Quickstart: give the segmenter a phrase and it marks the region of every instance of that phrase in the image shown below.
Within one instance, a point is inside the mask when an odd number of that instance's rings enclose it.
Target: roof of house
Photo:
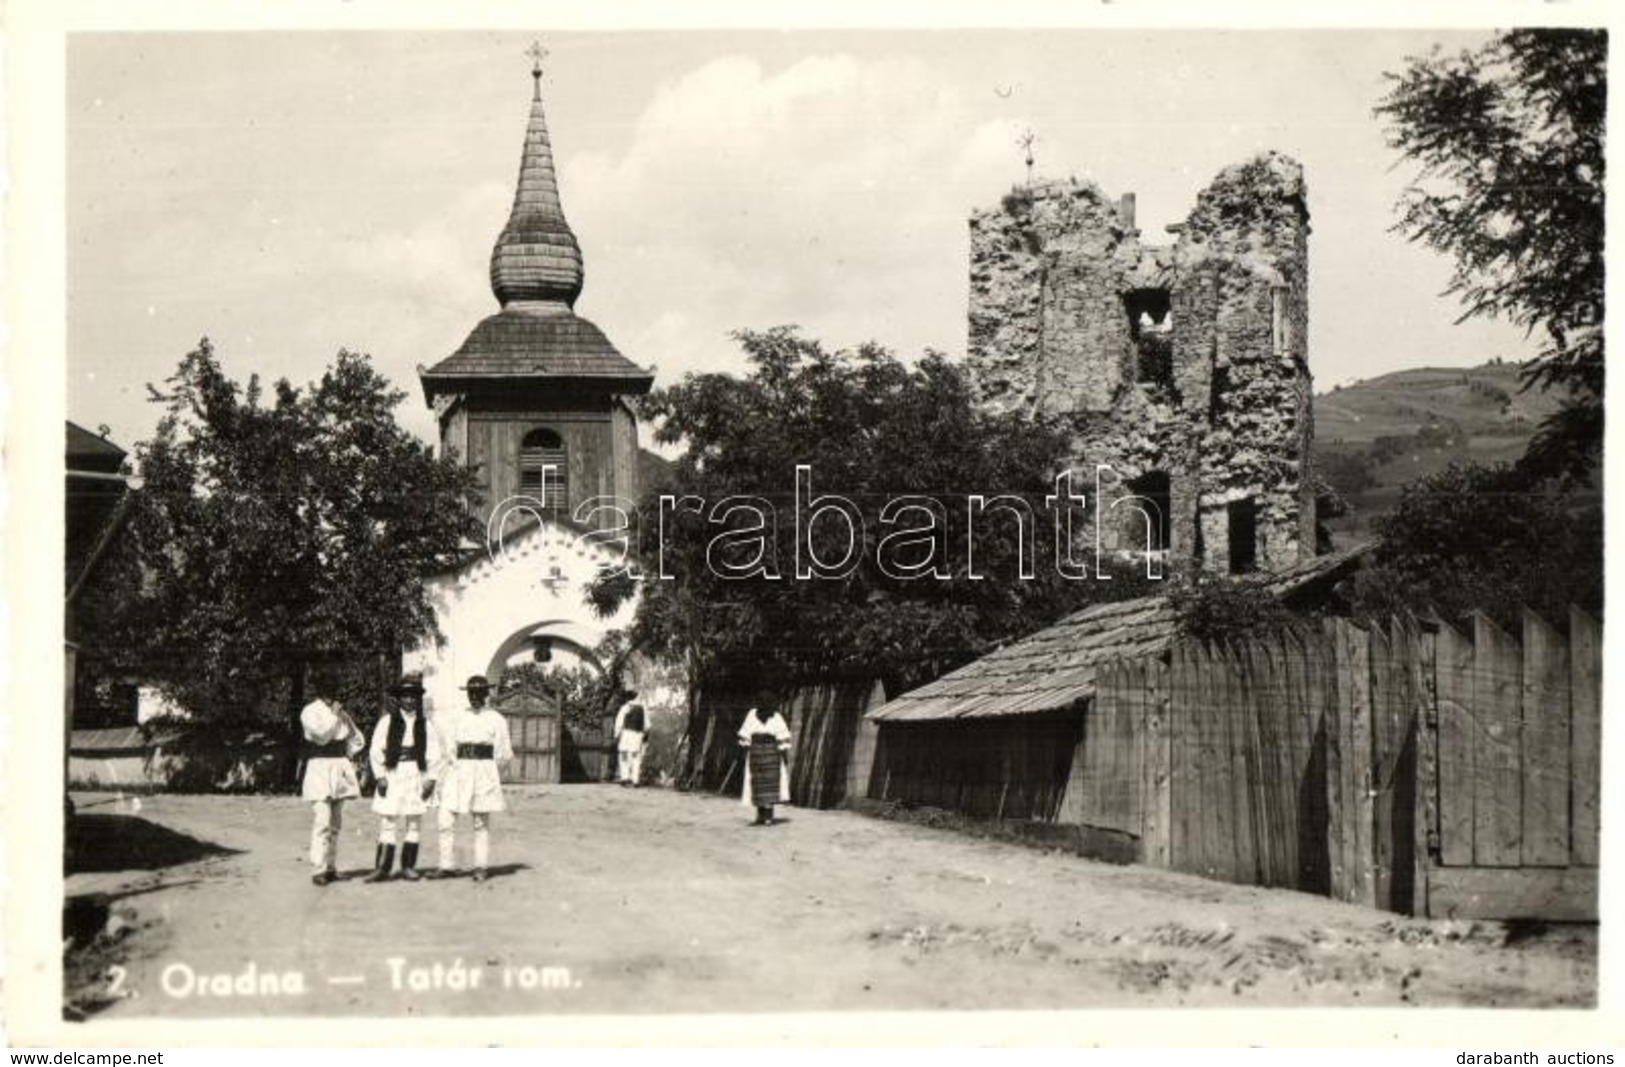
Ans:
[[[115,470],[127,453],[116,444],[70,421],[66,421],[66,455],[71,469],[73,465],[72,461],[78,459],[100,460],[112,464]]]
[[[926,685],[904,694],[869,713],[867,719],[892,723],[1023,715],[1063,710],[1093,696],[1097,668],[1108,661],[1156,653],[1168,648],[1178,636],[1178,611],[1168,596],[1161,595],[1090,606],[1047,628],[998,649]],[[1279,598],[1342,573],[1371,549],[1369,543],[1314,558],[1284,571],[1250,576],[1241,581],[1262,586]]]
[[[580,247],[564,214],[537,77],[514,200],[509,218],[492,249],[490,283],[502,310],[480,322],[455,353],[420,374],[426,397],[431,403],[437,393],[458,391],[496,381],[586,382],[616,393],[645,393],[651,387],[654,375],[623,356],[594,324],[575,315],[573,308],[585,281]]]

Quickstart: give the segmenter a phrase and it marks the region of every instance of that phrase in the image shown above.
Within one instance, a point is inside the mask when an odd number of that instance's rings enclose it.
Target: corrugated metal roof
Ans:
[[[1169,647],[1177,637],[1178,612],[1167,596],[1154,596],[1098,605],[1079,611],[1054,625],[1004,647],[872,711],[866,718],[891,723],[933,721],[1031,714],[1063,710],[1092,696],[1098,666],[1112,660],[1156,653]],[[1244,581],[1262,586],[1283,597],[1307,584],[1336,574],[1370,550],[1367,544],[1321,556],[1284,571],[1250,577]]]

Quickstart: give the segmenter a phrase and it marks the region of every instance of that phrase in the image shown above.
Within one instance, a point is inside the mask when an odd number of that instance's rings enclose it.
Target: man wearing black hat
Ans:
[[[514,757],[506,718],[487,704],[491,686],[483,675],[474,675],[463,688],[468,694],[469,706],[443,727],[449,768],[440,800],[439,831],[439,868],[435,877],[445,877],[455,873],[455,836],[457,816],[467,813],[472,817],[474,847],[474,881],[484,881],[488,871],[490,847],[489,827],[491,814],[505,810],[500,773],[501,763]]]
[[[443,761],[437,732],[423,713],[424,689],[420,672],[409,672],[390,690],[397,706],[379,721],[373,733],[370,759],[377,786],[372,808],[381,818],[375,869],[365,880],[373,883],[388,880],[394,862],[400,822],[404,822],[404,839],[401,843],[401,877],[412,882],[420,878],[417,867],[422,817],[436,786],[436,774]]]

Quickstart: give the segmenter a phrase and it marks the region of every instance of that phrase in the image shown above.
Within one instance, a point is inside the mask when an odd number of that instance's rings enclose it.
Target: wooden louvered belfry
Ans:
[[[565,508],[568,497],[568,464],[564,442],[558,434],[550,430],[540,429],[531,431],[522,439],[519,457],[519,487],[522,493],[542,503],[547,509]]]

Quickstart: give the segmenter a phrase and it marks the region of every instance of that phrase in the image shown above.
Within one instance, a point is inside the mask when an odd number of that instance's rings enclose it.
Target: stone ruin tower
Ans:
[[[1125,485],[1108,487],[1107,502],[1132,492],[1152,502],[1155,522],[1123,507],[1101,517],[1102,542],[1117,549],[1164,552],[1225,574],[1284,568],[1315,554],[1317,506],[1309,468],[1312,427],[1311,378],[1307,361],[1307,239],[1310,231],[1302,167],[1287,156],[1269,153],[1222,171],[1200,195],[1185,222],[1169,227],[1172,244],[1141,243],[1132,193],[1113,201],[1088,181],[1052,181],[1014,189],[1000,205],[972,214],[968,355],[982,398],[990,406],[1065,418],[1074,429],[1073,466],[1093,508],[1095,464],[1109,464]]]

